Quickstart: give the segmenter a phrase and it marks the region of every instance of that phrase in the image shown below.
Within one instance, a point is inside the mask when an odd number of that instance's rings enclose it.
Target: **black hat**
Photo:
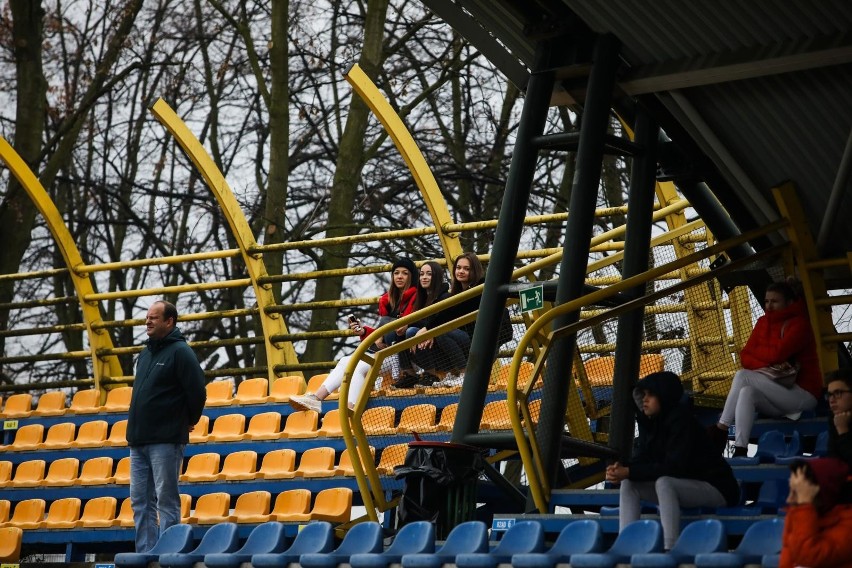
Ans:
[[[391,274],[396,268],[401,267],[407,269],[410,273],[413,279],[417,278],[419,273],[413,261],[408,258],[398,258],[393,264],[391,270]]]

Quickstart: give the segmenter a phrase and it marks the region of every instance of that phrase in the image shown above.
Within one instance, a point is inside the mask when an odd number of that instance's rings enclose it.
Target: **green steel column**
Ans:
[[[502,311],[506,298],[500,291],[500,286],[510,281],[515,257],[519,245],[538,153],[531,140],[542,133],[547,115],[554,82],[553,70],[533,72],[528,85],[511,164],[500,212],[472,343],[457,415],[452,434],[452,442],[462,442],[465,436],[478,432],[492,364],[495,356]],[[547,69],[551,51],[547,43],[540,43],[536,57],[536,70]]]
[[[639,108],[634,129],[636,142],[645,149],[642,155],[633,158],[629,191],[623,267],[623,279],[648,271],[655,190],[657,163],[657,143],[659,128],[646,113]],[[619,317],[617,330],[610,437],[609,444],[619,455],[621,460],[628,459],[631,452],[634,429],[633,424],[635,407],[632,397],[632,390],[640,371],[639,367],[643,334],[643,324],[644,308],[626,313]],[[631,291],[636,298],[644,295],[644,286],[639,286]]]
[[[581,129],[564,243],[566,250],[561,263],[556,298],[557,305],[579,297],[583,293],[604,151],[604,146],[610,114],[610,106],[618,62],[619,43],[612,35],[597,37],[585,104],[581,119]],[[543,384],[541,415],[537,431],[541,448],[543,468],[553,487],[560,462],[560,445],[567,403],[568,390],[571,385],[572,358],[576,344],[576,333],[555,340],[548,358]],[[554,330],[579,321],[579,310],[553,319]]]

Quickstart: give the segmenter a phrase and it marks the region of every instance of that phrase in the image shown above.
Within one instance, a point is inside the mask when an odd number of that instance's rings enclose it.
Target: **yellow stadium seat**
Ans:
[[[542,401],[540,398],[529,402],[528,405],[529,410],[531,419],[533,424],[537,424],[539,420],[541,409],[541,405]]]
[[[113,469],[113,457],[102,456],[89,459],[83,463],[79,477],[75,480],[74,484],[86,486],[91,485],[101,485],[108,484],[112,475]]]
[[[277,412],[267,412],[254,415],[250,420],[246,433],[242,436],[241,440],[277,440],[280,436],[280,431],[281,415]]]
[[[511,429],[512,425],[506,400],[497,400],[484,405],[482,418],[480,424],[480,428],[486,430],[500,430]]]
[[[534,364],[530,362],[526,361],[521,363],[519,369],[518,374],[517,387],[519,390],[523,390],[531,379],[534,369]],[[539,377],[539,383],[541,380]]]
[[[335,469],[335,475],[342,476],[354,476],[355,473],[350,454],[348,449],[344,449],[341,454],[337,467]],[[375,464],[375,454],[376,450],[373,446],[369,446],[369,450],[372,457],[371,463]]]
[[[112,425],[108,438],[104,442],[104,446],[111,447],[122,447],[127,446],[126,434],[128,421],[126,420],[119,420]]]
[[[49,391],[40,396],[36,408],[32,413],[32,416],[54,416],[64,414],[66,410],[66,393],[63,391]]]
[[[26,424],[17,430],[12,444],[3,447],[3,451],[13,451],[34,450],[38,448],[38,445],[42,443],[44,435],[44,426],[41,424]]]
[[[207,399],[203,406],[230,406],[234,401],[234,379],[227,379],[223,381],[212,381],[208,383],[206,387],[207,393]]]
[[[126,497],[122,502],[119,512],[112,524],[112,526],[130,527],[134,527],[133,513],[130,499]]]
[[[128,386],[123,387],[119,387],[109,390],[107,393],[106,401],[101,409],[104,412],[128,412],[132,395],[132,387]]]
[[[282,479],[294,477],[293,473],[295,466],[295,450],[287,448],[270,451],[264,455],[260,469],[257,474],[257,479]]]
[[[650,374],[664,371],[664,358],[662,354],[656,353],[647,353],[640,356],[640,369],[639,376],[643,377]]]
[[[206,399],[205,406],[209,407],[224,406],[232,405],[233,399],[233,380],[212,381],[206,385]]]
[[[61,458],[50,463],[47,474],[44,479],[43,485],[60,487],[73,485],[78,476],[79,468],[79,460],[76,458]]]
[[[388,446],[382,450],[380,457],[379,463],[376,468],[378,475],[393,475],[394,467],[403,465],[408,448],[408,443],[402,443]]]
[[[79,498],[71,497],[56,500],[52,502],[49,508],[47,516],[43,522],[39,523],[38,529],[67,529],[74,528],[76,524],[80,519],[81,501]]]
[[[115,474],[108,479],[108,482],[121,485],[127,485],[130,481],[130,460],[129,455],[125,457],[121,458],[116,466]]]
[[[315,394],[328,376],[328,373],[313,375],[307,383],[305,393]],[[340,392],[336,391],[329,394],[326,398],[326,400],[337,400]]]
[[[207,437],[207,442],[237,441],[241,439],[245,431],[245,416],[242,414],[227,414],[218,417],[214,422],[213,427],[210,433]]]
[[[0,563],[9,564],[17,564],[20,560],[23,532],[20,527],[6,527],[0,528]]]
[[[192,500],[190,495],[186,494],[179,494],[180,501],[181,515],[181,523],[187,524],[189,518],[191,513],[191,508]]]
[[[508,383],[509,365],[502,365],[499,361],[495,361],[492,366],[492,370],[490,375],[488,391],[492,392],[500,390],[506,390]]]
[[[6,486],[11,479],[12,475],[13,466],[12,462],[8,461],[0,461],[0,487]]]
[[[37,527],[44,519],[46,504],[44,499],[26,499],[18,502],[15,507],[11,518],[6,526],[14,526],[26,530],[39,528]]]
[[[396,434],[395,416],[395,409],[390,406],[368,408],[362,415],[360,421],[366,435],[392,435]]]
[[[221,471],[217,476],[218,481],[229,481],[248,480],[255,479],[257,475],[256,467],[257,461],[257,453],[254,451],[240,451],[227,454],[225,458]]]
[[[184,474],[180,475],[180,481],[185,482],[195,482],[216,481],[219,472],[220,456],[218,453],[202,453],[190,457]]]
[[[228,521],[231,497],[228,493],[221,492],[209,493],[200,496],[197,500],[194,513],[188,519],[188,524],[215,524]]]
[[[76,427],[74,423],[68,422],[53,424],[48,430],[44,442],[38,444],[38,449],[64,449],[72,446],[76,432]]]
[[[7,522],[9,518],[11,511],[11,502],[8,500],[0,500],[0,525]]]
[[[189,443],[202,443],[207,441],[209,424],[209,417],[203,414],[192,428],[189,434]]]
[[[32,395],[28,393],[19,393],[10,396],[7,398],[1,417],[9,419],[14,418],[23,418],[29,416],[32,412]]]
[[[610,356],[593,358],[588,360],[583,363],[587,378],[591,386],[607,386],[612,385],[614,374],[614,368],[615,358]]]
[[[293,472],[293,476],[299,478],[309,478],[332,477],[335,475],[334,467],[335,461],[335,452],[333,448],[329,447],[319,447],[309,449],[302,453],[298,468]]]
[[[14,475],[7,485],[9,487],[32,487],[39,486],[43,482],[46,464],[45,460],[30,460],[19,463],[17,466]]]
[[[420,404],[406,407],[401,414],[399,423],[397,429],[397,433],[407,433],[414,432],[419,434],[424,433],[431,433],[437,431],[437,426],[435,423],[436,413],[436,409],[435,405],[429,404]]]
[[[100,392],[95,389],[77,391],[73,396],[70,405],[66,411],[67,414],[90,414],[100,412]]]
[[[437,431],[452,431],[457,413],[458,403],[452,403],[442,408],[440,419],[436,427]]]
[[[310,410],[292,412],[287,418],[285,426],[281,432],[280,437],[290,439],[300,439],[317,437],[318,413]]]
[[[104,496],[91,499],[85,503],[81,517],[74,527],[81,528],[103,528],[112,526],[115,519],[117,504],[117,498],[109,496]]]
[[[285,403],[288,402],[291,396],[305,393],[306,385],[304,379],[297,375],[280,377],[274,380],[270,389],[269,402]]]
[[[71,447],[79,448],[103,447],[108,433],[108,423],[103,420],[93,420],[81,424],[78,430],[77,435]]]
[[[312,520],[327,521],[333,523],[342,523],[350,520],[352,503],[352,490],[348,488],[331,488],[320,491],[317,495],[313,508],[307,514],[277,514],[273,517],[280,522],[306,522]]]
[[[294,489],[282,492],[277,496],[271,513],[263,520],[256,520],[252,522],[263,522],[273,520],[277,520],[277,515],[306,514],[310,511],[311,501],[311,492],[307,489]]]
[[[267,402],[268,396],[268,378],[252,378],[241,381],[237,388],[237,391],[234,397],[234,404],[244,405],[255,404],[261,404]]]
[[[253,491],[242,494],[238,497],[232,514],[228,518],[229,522],[242,523],[252,523],[254,518],[261,516],[268,516],[270,511],[271,495],[268,491]]]
[[[340,418],[340,414],[338,409],[333,409],[325,413],[322,420],[322,424],[317,433],[318,436],[323,437],[338,437],[342,436],[342,432]]]

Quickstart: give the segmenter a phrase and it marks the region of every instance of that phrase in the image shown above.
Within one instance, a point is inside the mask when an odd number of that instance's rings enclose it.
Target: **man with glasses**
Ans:
[[[850,431],[852,424],[852,369],[839,369],[828,374],[826,380],[827,388],[825,396],[832,413],[828,423],[829,438],[828,447],[830,456],[838,457],[852,466],[852,435]]]

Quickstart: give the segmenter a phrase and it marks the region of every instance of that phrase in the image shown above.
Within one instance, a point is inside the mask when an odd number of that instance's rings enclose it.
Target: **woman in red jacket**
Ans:
[[[785,282],[776,282],[768,287],[765,296],[765,315],[760,317],[740,356],[742,368],[735,375],[716,429],[711,428],[711,435],[722,451],[726,445],[729,426],[736,425],[734,456],[746,456],[755,412],[774,417],[789,416],[796,419],[801,412],[815,408],[823,387],[816,348],[804,302],[797,298],[793,287]],[[800,367],[795,383],[789,387],[770,378],[758,370],[773,366],[783,366],[796,362]]]
[[[848,466],[836,457],[810,460],[798,460],[791,465],[790,490],[782,540],[782,551],[778,568],[791,568],[804,565],[809,568],[842,568],[852,566],[852,539],[848,538],[852,530],[852,505],[838,503],[838,497],[848,474]]]
[[[418,271],[413,261],[407,258],[399,258],[391,266],[391,284],[387,292],[380,297],[378,308],[380,326],[407,315],[414,311],[418,293]],[[343,356],[316,392],[303,395],[292,396],[289,401],[290,405],[298,410],[312,410],[321,413],[321,402],[342,385],[344,374],[351,356]],[[348,405],[352,409],[360,394],[371,367],[366,361],[359,361],[356,365],[350,384]],[[379,339],[373,347],[377,350],[397,341],[400,336],[404,337],[407,326],[403,326]],[[349,328],[358,333],[362,341],[376,329],[365,325],[353,317],[349,317]]]

